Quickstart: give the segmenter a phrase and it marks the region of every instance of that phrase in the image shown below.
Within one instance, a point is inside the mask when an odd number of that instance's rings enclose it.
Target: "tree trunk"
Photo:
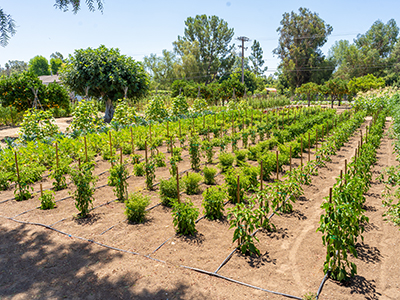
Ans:
[[[110,123],[113,117],[114,111],[115,110],[113,106],[112,101],[109,99],[107,99],[106,104],[106,108],[104,118],[104,122],[109,123]]]
[[[310,107],[311,98],[309,93],[308,95],[307,93],[308,107]]]

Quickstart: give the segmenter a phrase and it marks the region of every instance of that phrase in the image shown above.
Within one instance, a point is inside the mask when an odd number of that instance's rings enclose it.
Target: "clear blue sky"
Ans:
[[[352,42],[358,33],[365,33],[378,18],[385,23],[393,17],[400,27],[400,0],[373,1],[369,0],[338,0],[334,1],[318,0],[299,1],[293,0],[270,1],[264,0],[182,0],[178,1],[152,0],[105,0],[104,13],[88,11],[82,0],[82,10],[75,15],[71,12],[62,12],[54,7],[54,0],[0,0],[0,7],[13,17],[17,25],[17,33],[5,48],[0,47],[0,64],[3,68],[7,60],[19,60],[28,61],[36,55],[42,55],[49,59],[52,52],[61,52],[65,57],[73,53],[75,49],[91,47],[95,48],[102,44],[108,47],[119,48],[122,54],[126,54],[140,61],[151,53],[160,54],[163,49],[172,50],[172,42],[176,40],[178,35],[183,35],[184,23],[187,17],[199,14],[216,15],[225,20],[235,31],[235,37],[244,36],[258,40],[263,48],[265,61],[270,73],[275,72],[279,61],[272,53],[278,42],[278,35],[276,31],[285,12],[298,11],[299,6],[308,8],[313,12],[318,13],[320,17],[333,27],[333,31],[323,49],[325,55],[336,40],[346,39]],[[251,54],[248,49],[246,55]]]

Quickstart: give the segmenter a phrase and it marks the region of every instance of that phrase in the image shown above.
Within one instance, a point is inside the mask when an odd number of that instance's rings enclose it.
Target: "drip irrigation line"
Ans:
[[[317,294],[315,298],[317,300],[318,300],[318,298],[322,290],[323,286],[330,274],[330,270],[328,270],[328,271],[325,275],[321,283],[317,292]]]
[[[167,242],[174,237],[178,235],[176,234],[175,234],[169,238],[165,241],[159,246],[150,254],[149,253],[149,257],[152,253],[153,254],[159,249]]]
[[[57,224],[64,221],[65,220],[67,220],[67,218],[64,218],[48,226],[51,227],[52,227]]]
[[[194,271],[212,276],[213,276],[238,284],[243,285],[248,287],[266,292],[275,294],[293,299],[303,300],[303,298],[287,294],[269,290],[259,287],[236,280],[216,273],[211,272],[196,268],[188,267],[189,266],[180,265],[180,267]]]

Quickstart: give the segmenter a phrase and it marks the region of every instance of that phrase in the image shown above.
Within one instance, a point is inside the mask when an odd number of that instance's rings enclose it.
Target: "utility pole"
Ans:
[[[242,84],[244,84],[244,51],[247,50],[248,47],[244,47],[244,43],[250,41],[249,37],[241,36],[236,39],[242,42],[242,43],[241,47],[239,44],[239,48],[242,48]]]

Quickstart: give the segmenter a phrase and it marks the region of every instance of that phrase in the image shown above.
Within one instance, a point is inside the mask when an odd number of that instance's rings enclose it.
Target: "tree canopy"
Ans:
[[[292,12],[283,14],[283,17],[280,23],[281,25],[276,31],[280,34],[278,47],[272,51],[274,54],[278,55],[281,60],[279,67],[281,71],[281,76],[284,76],[289,87],[293,89],[302,85],[302,84],[311,81],[313,70],[318,68],[324,61],[324,56],[320,48],[326,43],[328,35],[333,31],[332,27],[319,17],[317,13],[312,13],[309,9],[303,8],[299,8],[299,13]]]
[[[266,70],[267,72],[268,67],[263,67],[263,66],[265,62],[263,59],[263,51],[261,47],[259,42],[256,40],[254,40],[253,44],[251,47],[250,61],[252,62],[252,70],[255,75],[258,76],[262,75]]]
[[[119,49],[107,48],[102,44],[99,48],[95,49],[90,48],[75,50],[74,55],[70,55],[65,66],[61,69],[61,77],[64,83],[70,87],[75,92],[80,95],[86,95],[101,98],[106,101],[106,108],[105,121],[110,122],[112,118],[114,109],[112,102],[121,99],[125,96],[125,88],[127,98],[135,98],[145,95],[148,89],[149,79],[140,62],[137,62],[130,57],[120,54]]]
[[[216,16],[196,15],[196,17],[188,17],[185,23],[184,36],[178,36],[178,40],[173,43],[175,52],[185,61],[185,56],[190,56],[192,62],[196,64],[195,69],[198,73],[190,78],[198,82],[204,82],[207,84],[215,80],[218,74],[224,74],[226,70],[230,70],[234,62],[234,55],[233,53],[234,45],[230,45],[234,33],[234,29],[228,27],[228,23]]]
[[[50,75],[50,70],[48,60],[44,57],[40,55],[38,55],[34,57],[29,61],[29,70],[31,71],[38,76],[46,75]]]

